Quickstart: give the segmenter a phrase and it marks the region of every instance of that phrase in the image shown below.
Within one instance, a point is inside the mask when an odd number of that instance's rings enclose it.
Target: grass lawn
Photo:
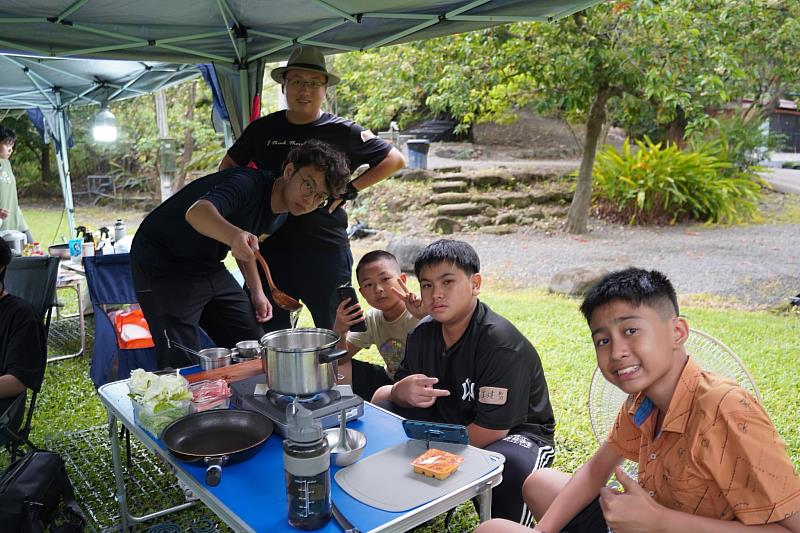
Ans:
[[[596,447],[589,423],[587,407],[589,380],[596,364],[587,326],[577,309],[579,301],[536,290],[511,289],[486,280],[482,297],[494,310],[512,321],[533,343],[542,358],[558,425],[556,467],[572,471],[585,461]],[[721,339],[737,353],[749,368],[759,386],[763,401],[779,432],[786,442],[795,467],[800,467],[800,374],[796,369],[800,358],[800,319],[797,315],[715,308],[707,306],[682,308],[691,326]],[[49,365],[34,419],[32,441],[58,443],[66,434],[106,423],[105,412],[93,389],[88,374],[91,346],[84,357]],[[47,234],[46,226],[58,224],[57,214],[53,218],[29,209],[26,213],[35,233]],[[477,518],[469,506],[462,506],[454,519],[456,531],[469,530]],[[358,356],[378,363],[379,357],[375,350],[369,350]],[[424,530],[432,532],[443,530],[440,519]],[[108,525],[114,515],[97,517],[101,525]],[[301,325],[311,325],[307,312],[301,317]]]

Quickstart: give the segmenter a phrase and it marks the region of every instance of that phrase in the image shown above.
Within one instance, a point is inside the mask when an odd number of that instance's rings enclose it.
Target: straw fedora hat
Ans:
[[[330,87],[340,82],[340,78],[327,70],[324,56],[319,48],[309,45],[304,45],[293,50],[287,62],[286,66],[273,69],[270,74],[273,80],[282,84],[284,75],[288,70],[293,69],[304,70],[312,72],[324,74],[327,78],[327,83]]]

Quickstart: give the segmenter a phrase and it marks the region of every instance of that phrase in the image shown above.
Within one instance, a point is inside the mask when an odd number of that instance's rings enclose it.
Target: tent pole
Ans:
[[[239,64],[239,77],[240,89],[241,111],[242,114],[241,119],[242,132],[246,128],[250,121],[251,104],[249,87],[246,36],[240,35],[237,39],[239,50],[239,55],[242,59]]]
[[[68,142],[66,130],[66,109],[61,106],[61,100],[60,91],[54,91],[58,106],[56,115],[57,119],[57,125],[60,144],[60,153],[57,153],[57,160],[60,179],[64,198],[67,221],[70,239],[75,238],[74,207],[72,194],[70,173],[68,155]]]

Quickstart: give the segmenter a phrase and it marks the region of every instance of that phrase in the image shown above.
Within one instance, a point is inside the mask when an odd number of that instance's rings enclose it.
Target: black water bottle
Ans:
[[[290,404],[287,408],[288,432],[283,444],[283,457],[287,498],[288,523],[293,527],[304,530],[312,530],[322,528],[331,519],[330,478],[330,451],[320,424],[314,419],[311,411],[298,404]]]

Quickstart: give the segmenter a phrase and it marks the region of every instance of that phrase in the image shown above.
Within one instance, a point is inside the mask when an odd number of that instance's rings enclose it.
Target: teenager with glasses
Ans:
[[[251,123],[227,153],[219,169],[255,164],[257,168],[279,173],[284,159],[291,148],[309,139],[318,139],[330,144],[347,156],[351,173],[365,163],[370,168],[348,184],[346,192],[335,201],[301,217],[290,216],[280,230],[259,245],[261,252],[269,263],[273,279],[286,293],[301,300],[309,308],[316,326],[331,329],[334,323],[339,302],[336,288],[350,281],[353,262],[346,230],[348,225],[347,215],[341,205],[342,201],[355,199],[357,192],[387,177],[407,165],[404,156],[393,146],[354,122],[322,110],[327,87],[335,85],[341,80],[327,69],[322,51],[315,46],[300,46],[293,51],[286,66],[274,69],[270,76],[282,86],[288,109],[270,114]],[[273,308],[274,319],[264,324],[266,331],[290,328],[289,313],[279,308]]]
[[[350,174],[344,155],[321,141],[309,140],[290,151],[280,174],[249,168],[231,168],[193,181],[160,205],[146,217],[137,231],[131,249],[132,274],[137,296],[155,342],[160,368],[184,366],[197,363],[181,350],[168,348],[164,330],[171,340],[193,349],[199,348],[198,327],[202,327],[218,347],[231,347],[241,340],[258,339],[264,334],[260,324],[272,318],[273,310],[262,289],[254,254],[259,240],[275,232],[286,221],[287,215],[300,216],[315,210],[330,197],[336,197],[344,191]],[[248,297],[222,262],[230,251],[236,259],[247,283],[252,289]]]

